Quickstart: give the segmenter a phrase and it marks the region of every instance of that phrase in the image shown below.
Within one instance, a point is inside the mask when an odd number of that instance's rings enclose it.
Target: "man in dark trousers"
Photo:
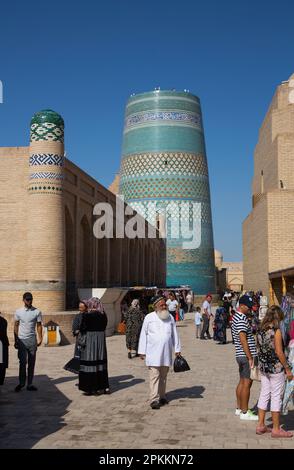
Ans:
[[[27,377],[28,378],[27,385],[27,391],[36,391],[37,389],[32,383],[33,381],[37,347],[41,345],[42,341],[42,316],[41,311],[32,305],[33,297],[30,292],[26,292],[23,296],[24,307],[20,309],[16,310],[15,317],[14,333],[15,337],[15,347],[18,351],[19,367],[19,382],[14,391],[19,392],[25,386]],[[28,375],[26,370],[27,362],[28,364]],[[36,333],[36,326],[37,328],[37,336]]]

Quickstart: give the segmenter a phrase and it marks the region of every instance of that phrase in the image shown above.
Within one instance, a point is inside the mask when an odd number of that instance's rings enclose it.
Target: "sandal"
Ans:
[[[256,434],[261,435],[263,434],[272,432],[272,428],[269,427],[265,425],[261,426],[257,426],[256,429]]]
[[[105,389],[104,392],[104,394],[111,394],[111,393],[110,389]]]
[[[289,431],[285,431],[285,430],[281,428],[277,431],[272,430],[271,435],[272,438],[291,438],[293,437],[293,433]]]

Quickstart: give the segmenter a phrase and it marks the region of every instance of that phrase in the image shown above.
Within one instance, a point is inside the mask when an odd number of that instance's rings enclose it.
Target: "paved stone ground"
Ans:
[[[63,366],[72,356],[73,346],[39,349],[37,358],[35,383],[39,388],[38,392],[23,391],[17,394],[13,390],[17,383],[18,367],[15,350],[10,348],[10,366],[5,383],[0,392],[0,448],[140,448],[182,449],[215,448],[294,448],[294,439],[272,439],[270,435],[260,436],[255,435],[255,422],[245,422],[234,416],[235,406],[235,387],[238,380],[233,344],[219,345],[211,341],[195,340],[194,325],[191,313],[178,326],[182,344],[182,352],[189,362],[192,371],[176,374],[171,372],[168,377],[168,391],[169,405],[157,410],[151,410],[147,401],[149,388],[148,371],[141,358],[129,360],[126,352],[124,336],[115,336],[107,338],[110,383],[113,394],[86,397],[76,388],[77,376],[63,370]],[[294,411],[282,419],[286,429],[294,430]],[[250,405],[255,405],[258,396],[259,383],[253,383]]]

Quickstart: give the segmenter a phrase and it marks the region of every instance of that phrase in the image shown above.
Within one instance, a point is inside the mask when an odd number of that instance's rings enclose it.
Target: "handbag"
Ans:
[[[260,370],[258,367],[258,366],[255,365],[252,369],[251,367],[250,374],[250,379],[254,381],[261,381],[261,377]]]
[[[80,360],[78,357],[74,357],[68,362],[66,364],[63,368],[65,370],[71,372],[75,374],[79,374],[80,364]]]
[[[190,368],[186,360],[183,356],[180,355],[175,357],[173,368],[174,368],[174,372],[182,372],[190,370]]]
[[[126,323],[124,322],[120,322],[117,327],[117,333],[124,335],[126,332]]]

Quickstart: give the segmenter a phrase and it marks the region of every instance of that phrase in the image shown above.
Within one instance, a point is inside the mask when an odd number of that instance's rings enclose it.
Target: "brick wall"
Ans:
[[[244,289],[255,291],[261,289],[267,296],[269,292],[268,271],[268,209],[267,196],[264,196],[255,207],[247,218],[243,223],[243,261],[244,283]]]
[[[283,82],[278,88],[259,132],[259,140],[255,150],[254,159],[254,176],[252,185],[253,199],[254,203],[252,211],[243,223],[243,251],[244,273],[244,288],[248,290],[262,289],[266,295],[269,295],[269,288],[268,273],[274,271],[289,267],[294,265],[294,224],[292,215],[294,200],[294,104],[289,104],[289,82]],[[279,297],[280,285],[278,280],[273,285]]]
[[[29,195],[27,190],[29,170],[29,147],[18,147],[14,148],[0,148],[0,209],[2,222],[0,226],[0,251],[1,261],[0,284],[0,312],[11,313],[22,305],[22,296],[25,291],[31,291],[34,296],[34,303],[46,314],[77,308],[77,289],[84,287],[105,287],[143,285],[165,285],[166,254],[164,241],[160,239],[158,230],[154,239],[109,239],[97,240],[93,235],[93,206],[99,202],[109,202],[114,210],[114,226],[115,224],[115,195],[109,191],[71,162],[65,158],[63,196],[40,194]],[[31,149],[37,152],[45,150],[37,146],[45,144],[36,142]],[[146,234],[149,224],[144,220]]]

